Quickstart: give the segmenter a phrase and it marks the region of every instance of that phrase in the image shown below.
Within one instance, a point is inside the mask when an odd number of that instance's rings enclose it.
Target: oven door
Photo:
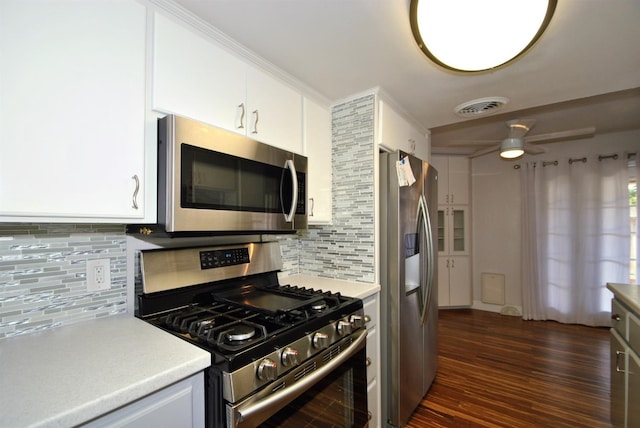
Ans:
[[[300,365],[286,375],[248,399],[235,405],[227,404],[227,427],[289,427],[293,428],[306,427],[335,427],[356,428],[367,427],[369,418],[367,398],[366,361],[366,330],[363,329]]]

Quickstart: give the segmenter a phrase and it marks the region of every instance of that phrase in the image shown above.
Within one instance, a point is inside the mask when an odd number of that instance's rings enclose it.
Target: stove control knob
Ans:
[[[354,314],[349,317],[349,319],[351,323],[354,328],[360,328],[364,327],[365,322],[364,318],[360,315],[358,315]]]
[[[346,335],[351,334],[352,330],[352,326],[350,322],[342,320],[339,320],[337,324],[337,332],[342,336]]]
[[[258,379],[263,380],[269,380],[267,381],[275,380],[277,376],[277,364],[269,358],[264,358],[260,363],[257,371],[257,375]]]
[[[329,343],[329,338],[327,334],[325,333],[320,333],[320,332],[314,334],[312,342],[315,349],[323,349],[328,347]]]
[[[281,355],[281,359],[282,363],[285,367],[289,366],[293,366],[297,364],[298,364],[298,351],[295,349],[290,347],[286,347],[283,351]]]

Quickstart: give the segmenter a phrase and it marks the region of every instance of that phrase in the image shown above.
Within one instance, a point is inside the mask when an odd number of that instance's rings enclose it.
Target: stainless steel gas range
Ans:
[[[205,371],[205,416],[208,427],[363,427],[368,425],[366,366],[366,332],[362,300],[298,286],[279,285],[277,273],[282,267],[279,244],[275,242],[223,246],[141,251],[140,257],[144,291],[138,296],[137,316],[152,324],[211,352],[212,366]]]

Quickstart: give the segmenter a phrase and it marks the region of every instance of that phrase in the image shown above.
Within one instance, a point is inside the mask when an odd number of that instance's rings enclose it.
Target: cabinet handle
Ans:
[[[448,203],[449,203],[449,195],[447,195],[449,194],[445,195],[445,202]]]
[[[313,212],[314,210],[314,198],[312,197],[308,199],[310,199],[310,212],[309,216],[314,216]]]
[[[454,194],[451,194],[451,202],[453,205],[454,201]]]
[[[626,371],[619,368],[619,359],[621,355],[624,356],[625,354],[625,352],[616,350],[616,361],[615,359],[616,367],[616,372],[626,373]]]
[[[451,267],[452,269],[455,268],[454,262],[456,261],[452,259],[451,262]]]
[[[622,319],[621,318],[619,314],[612,314],[611,317],[611,319],[617,322],[618,322]]]
[[[245,108],[244,103],[242,103],[238,106],[241,110],[241,112],[240,123],[238,127],[238,129],[243,129],[244,127]]]
[[[411,154],[414,155],[415,155],[416,145],[416,141],[413,139],[409,139]]]
[[[139,191],[140,183],[137,174],[132,176],[132,178],[135,182],[135,188],[133,193],[132,202],[132,208],[138,210],[137,197]]]
[[[367,357],[366,360],[366,365],[367,367],[371,366],[372,362],[371,358],[369,357]]]
[[[365,324],[369,324],[367,323],[371,322],[371,317],[369,315],[365,315],[364,318],[364,319]]]
[[[255,115],[254,129],[252,133],[255,134],[259,133],[258,132],[258,127],[257,129],[259,118],[259,113],[257,109],[252,113]]]

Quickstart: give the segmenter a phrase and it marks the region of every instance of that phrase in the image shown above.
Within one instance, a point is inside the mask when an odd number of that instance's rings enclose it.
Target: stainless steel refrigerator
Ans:
[[[381,312],[381,332],[382,426],[400,427],[406,425],[415,409],[426,394],[435,377],[437,366],[437,330],[438,316],[437,293],[437,171],[428,163],[408,154],[399,152],[380,154],[380,224],[381,246],[380,252]]]

